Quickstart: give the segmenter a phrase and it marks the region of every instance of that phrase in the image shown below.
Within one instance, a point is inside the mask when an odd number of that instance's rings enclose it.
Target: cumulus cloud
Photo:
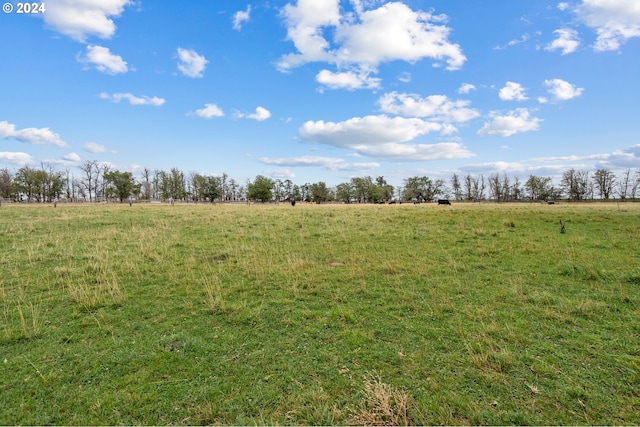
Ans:
[[[461,94],[467,94],[471,92],[472,90],[476,90],[476,89],[475,85],[468,83],[463,83],[458,90],[458,93]]]
[[[119,56],[111,53],[109,49],[105,47],[93,45],[87,45],[85,55],[78,57],[78,61],[86,64],[90,64],[94,65],[96,69],[104,73],[115,75],[115,74],[126,73],[129,69],[126,61],[125,61]]]
[[[332,157],[314,156],[299,156],[301,157],[278,158],[270,158],[264,157],[259,159],[260,163],[271,165],[298,167],[321,167],[327,170],[336,171],[347,171],[368,170],[376,168],[380,166],[380,164],[375,162],[351,163],[347,163],[344,159]]]
[[[511,136],[517,133],[521,133],[538,130],[541,119],[531,116],[529,112],[526,108],[520,108],[510,112],[506,115],[500,115],[496,112],[491,113],[492,120],[486,123],[477,133],[480,136],[484,136],[497,135],[505,137]]]
[[[195,50],[179,48],[177,50],[179,61],[178,68],[185,76],[193,78],[201,78],[209,61],[202,55],[198,54]]]
[[[316,81],[332,89],[345,89],[349,90],[362,89],[370,89],[379,88],[381,79],[372,77],[367,73],[363,72],[357,73],[351,71],[347,72],[332,72],[325,69],[320,71],[316,77]]]
[[[116,26],[112,19],[120,16],[126,6],[132,4],[132,0],[47,0],[46,5],[46,12],[42,16],[46,24],[54,30],[80,42],[85,42],[88,36],[96,36],[103,39],[109,39],[115,34]]]
[[[279,70],[285,72],[309,62],[325,62],[337,65],[338,72],[324,72],[321,77],[330,84],[330,88],[346,88],[377,87],[377,83],[373,84],[369,75],[377,73],[377,67],[380,63],[401,60],[413,63],[425,58],[429,58],[451,70],[460,68],[466,60],[460,46],[449,41],[451,29],[444,24],[446,16],[413,10],[401,2],[389,2],[375,9],[364,10],[376,2],[351,1],[357,13],[341,15],[340,0],[298,0],[296,4],[287,4],[283,10],[287,31],[287,38],[293,42],[297,51],[283,56],[277,64]],[[331,41],[324,34],[333,34]]]
[[[505,86],[499,91],[499,95],[500,99],[507,101],[523,101],[528,99],[526,95],[525,90],[519,83],[508,81]]]
[[[73,152],[63,156],[62,157],[63,160],[75,163],[78,163],[82,161],[80,157],[77,153]]]
[[[303,139],[340,147],[351,148],[358,146],[372,145],[393,142],[406,142],[432,132],[442,132],[446,128],[441,124],[427,121],[417,118],[407,118],[397,117],[391,118],[385,115],[357,117],[341,122],[307,121],[299,131]]]
[[[105,93],[101,93],[99,98],[110,100],[113,102],[118,103],[123,100],[127,100],[132,105],[142,105],[161,106],[165,103],[165,99],[154,96],[154,97],[143,96],[139,97],[134,95],[130,93],[115,93],[111,95]]]
[[[423,98],[415,94],[409,94],[392,92],[383,95],[378,101],[378,103],[382,112],[415,117],[428,117],[434,120],[448,123],[453,122],[465,122],[477,117],[480,115],[475,109],[467,108],[470,103],[469,101],[459,100],[454,101],[443,95],[433,95]]]
[[[93,153],[117,153],[117,151],[108,149],[108,148],[103,145],[92,142],[88,142],[84,144],[83,145],[83,149],[88,152]]]
[[[29,154],[22,152],[0,152],[0,162],[5,162],[15,164],[19,166],[25,166],[33,163],[33,159]]]
[[[307,121],[300,129],[300,136],[305,140],[352,150],[361,155],[388,160],[407,161],[415,161],[441,159],[462,158],[474,156],[459,143],[419,144],[407,142],[432,132],[449,133],[456,130],[450,125],[427,121],[417,118],[389,117],[385,115],[374,116],[357,117],[341,122]]]
[[[48,128],[26,128],[17,130],[14,124],[11,124],[6,121],[0,121],[0,139],[7,139],[11,138],[23,142],[34,144],[43,144],[54,145],[60,147],[66,147],[68,146],[66,142],[62,140],[58,134],[53,132]]]
[[[544,85],[548,87],[548,91],[555,99],[561,101],[569,100],[577,97],[581,95],[585,88],[579,88],[561,79],[551,79],[544,81]]]
[[[595,30],[597,38],[593,48],[597,51],[613,51],[617,50],[629,39],[635,37],[640,37],[640,3],[636,0],[583,0],[576,8],[576,12],[579,19],[587,26]]]
[[[545,47],[545,50],[550,51],[557,50],[561,50],[561,54],[564,55],[575,52],[580,44],[577,31],[570,29],[560,29],[553,31],[558,37]]]
[[[195,113],[197,116],[208,119],[215,117],[223,117],[225,112],[215,104],[211,103],[207,103],[204,108],[196,110]]]
[[[233,21],[233,29],[239,31],[242,29],[242,25],[244,22],[248,22],[250,18],[251,7],[252,6],[248,5],[246,10],[244,11],[239,11],[234,14]]]
[[[434,15],[426,12],[414,11],[404,4],[399,2],[390,2],[376,9],[367,11],[359,15],[359,22],[339,26],[336,35],[336,40],[341,46],[337,54],[339,60],[364,64],[375,66],[382,62],[401,60],[412,62],[425,58],[429,58],[446,63],[448,69],[459,69],[466,60],[459,45],[450,43],[448,39],[451,29],[440,23],[447,21],[445,15]]]
[[[126,73],[129,69],[127,63],[121,56],[115,55],[107,48],[102,46],[88,45],[86,53],[77,57],[78,61],[87,64],[92,64],[97,70],[107,74],[117,74]]]
[[[265,108],[260,106],[258,106],[253,114],[247,114],[239,112],[238,112],[234,115],[238,118],[246,118],[255,120],[259,121],[263,121],[269,119],[271,116],[271,112]]]

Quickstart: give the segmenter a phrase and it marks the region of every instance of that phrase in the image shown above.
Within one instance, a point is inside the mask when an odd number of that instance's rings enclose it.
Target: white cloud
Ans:
[[[84,144],[83,145],[83,149],[88,152],[95,153],[117,153],[117,151],[108,149],[108,148],[103,145],[92,142],[88,142]]]
[[[33,159],[29,154],[22,152],[0,152],[0,161],[15,164],[19,166],[25,166],[29,164],[33,163]]]
[[[271,112],[265,108],[260,106],[258,106],[255,113],[247,116],[248,118],[253,119],[258,121],[262,121],[266,120],[271,117]]]
[[[404,161],[414,161],[471,157],[473,155],[460,144],[456,143],[422,144],[406,143],[416,138],[432,132],[438,132],[445,134],[456,130],[452,126],[423,120],[418,118],[406,118],[398,117],[390,118],[384,115],[376,116],[357,117],[341,122],[308,121],[300,129],[300,135],[305,140],[352,150],[361,155],[389,160]]]
[[[524,43],[530,39],[530,35],[529,34],[525,34],[519,39],[514,39],[508,42],[507,46],[514,46],[519,44]]]
[[[559,2],[557,6],[559,10],[563,11],[569,9],[570,6],[569,5],[567,2]]]
[[[545,47],[545,50],[549,51],[558,50],[562,50],[561,54],[564,55],[575,52],[580,44],[577,31],[570,29],[560,29],[553,31],[558,37]]]
[[[357,14],[340,14],[340,0],[298,0],[296,5],[287,4],[283,10],[287,28],[287,36],[294,44],[297,51],[283,56],[277,64],[279,70],[285,72],[309,62],[324,62],[334,64],[340,69],[335,73],[326,72],[321,76],[330,81],[337,88],[361,88],[354,77],[359,76],[361,82],[371,82],[369,75],[377,72],[377,66],[381,63],[399,60],[415,62],[428,57],[435,60],[437,65],[444,63],[451,70],[460,68],[466,60],[459,45],[449,42],[450,28],[442,24],[447,16],[418,11],[414,11],[401,2],[389,2],[376,9],[364,10],[378,2],[351,0]],[[325,39],[325,34],[333,34],[333,40]],[[348,77],[349,83],[335,82]],[[345,68],[350,72],[343,72]]]
[[[581,95],[585,88],[579,88],[561,79],[551,79],[544,81],[544,85],[548,87],[548,91],[556,100],[563,101],[572,99],[577,97]]]
[[[545,164],[556,163],[560,163],[564,169],[578,163],[576,167],[586,169],[607,168],[616,169],[614,168],[625,169],[629,168],[633,169],[636,168],[640,162],[640,143],[626,148],[614,151],[610,153],[603,153],[579,156],[575,155],[567,156],[560,156],[537,158],[531,159],[531,161]]]
[[[215,117],[223,117],[225,112],[215,104],[211,103],[207,103],[203,109],[196,110],[195,114],[200,117],[208,119]]]
[[[437,121],[450,122],[466,122],[481,115],[475,110],[466,107],[471,103],[469,101],[459,100],[453,101],[444,95],[432,95],[422,99],[419,95],[393,92],[384,95],[377,101],[382,112],[415,117],[429,117]]]
[[[529,40],[531,36],[529,34],[525,34],[519,39],[513,39],[509,41],[506,45],[502,46],[496,46],[492,49],[497,50],[503,50],[509,47],[516,46],[516,45],[524,43]]]
[[[78,163],[82,161],[80,157],[77,153],[73,152],[69,153],[69,154],[62,156],[63,160],[75,163]]]
[[[518,83],[508,81],[505,86],[499,91],[499,95],[500,99],[507,101],[523,101],[528,99],[526,96],[525,89]]]
[[[198,54],[195,50],[179,48],[177,50],[179,61],[178,68],[185,76],[193,78],[202,78],[206,65],[209,61],[202,55]]]
[[[251,114],[245,114],[240,112],[236,112],[235,117],[238,118],[246,118],[255,120],[260,121],[268,120],[271,116],[271,112],[264,107],[258,106],[256,109],[255,113]]]
[[[279,169],[277,170],[273,170],[266,173],[266,174],[272,178],[279,179],[293,179],[297,176],[292,172],[288,169]]]
[[[451,44],[448,39],[451,28],[438,24],[447,20],[443,14],[435,16],[426,12],[414,11],[404,4],[399,2],[390,2],[377,9],[366,11],[359,15],[359,22],[338,26],[336,34],[336,41],[342,45],[337,54],[339,61],[366,64],[374,67],[383,62],[402,60],[412,62],[427,58],[446,62],[448,70],[459,69],[466,60],[458,44]]]
[[[346,163],[344,159],[332,157],[314,156],[299,156],[301,157],[278,158],[270,158],[264,157],[259,159],[260,163],[271,165],[298,167],[321,167],[327,170],[338,171],[345,171],[368,170],[376,168],[380,166],[380,164],[375,162],[361,163]]]
[[[0,139],[5,139],[12,138],[22,142],[25,142],[33,144],[45,144],[54,145],[60,147],[68,147],[67,143],[62,140],[59,135],[53,132],[48,128],[25,128],[17,131],[15,125],[11,124],[6,121],[0,121]]]
[[[248,5],[246,10],[244,11],[239,11],[234,14],[233,23],[233,29],[239,31],[242,29],[242,25],[244,22],[248,22],[250,18],[251,7],[252,6]]]
[[[403,72],[398,76],[398,80],[404,83],[408,83],[411,82],[412,78],[411,74],[407,72]]]
[[[146,96],[138,97],[130,93],[115,93],[111,95],[105,93],[101,93],[99,98],[110,100],[118,104],[122,100],[128,100],[131,105],[141,105],[162,106],[166,100],[155,96],[151,97]]]
[[[462,144],[453,142],[446,143],[426,144],[417,144],[413,143],[409,144],[391,143],[382,144],[374,146],[363,146],[358,148],[359,152],[364,155],[372,157],[379,158],[389,161],[426,161],[446,159],[456,159],[473,157],[475,155],[467,150]]]
[[[299,131],[303,139],[345,148],[350,148],[394,142],[406,142],[426,134],[445,130],[444,126],[438,123],[426,121],[418,118],[406,118],[398,117],[390,118],[385,115],[357,117],[341,122],[307,121]]]
[[[42,16],[46,24],[54,30],[80,42],[85,42],[88,36],[96,36],[103,39],[109,39],[115,34],[116,26],[111,18],[120,16],[125,7],[132,4],[132,0],[47,0],[46,5],[46,12]]]
[[[617,50],[629,39],[635,37],[640,37],[640,3],[636,0],[584,0],[576,8],[576,12],[580,20],[586,25],[596,31],[597,37],[594,47],[595,51],[606,51]]]
[[[340,23],[339,0],[325,0],[321,1],[311,0],[298,0],[297,5],[287,4],[282,11],[287,27],[287,38],[293,42],[298,52],[285,55],[277,65],[278,69],[285,71],[308,62],[323,61],[331,61],[333,55],[327,52],[329,44],[322,34],[322,26],[336,26]]]
[[[109,49],[105,47],[93,45],[88,45],[86,48],[86,55],[77,57],[79,62],[93,64],[98,71],[109,74],[113,74],[126,73],[128,70],[127,62],[123,60],[120,56],[111,53]]]
[[[340,72],[334,73],[325,69],[320,71],[316,77],[316,81],[333,89],[345,89],[349,90],[362,89],[368,89],[379,88],[381,79],[370,77],[368,73],[360,72],[361,73],[349,72]]]
[[[463,83],[458,90],[458,93],[461,94],[467,94],[471,92],[472,90],[476,90],[476,89],[475,85],[468,83]]]
[[[492,121],[485,123],[484,126],[476,133],[480,136],[497,135],[507,137],[519,133],[538,130],[541,119],[533,117],[531,117],[529,111],[525,108],[520,108],[508,113],[508,115],[500,115],[496,112],[491,112]]]

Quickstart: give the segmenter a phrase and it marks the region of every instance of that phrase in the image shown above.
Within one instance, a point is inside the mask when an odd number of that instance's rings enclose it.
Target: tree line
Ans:
[[[570,169],[563,173],[558,184],[550,177],[531,175],[524,182],[517,176],[495,173],[487,176],[453,173],[449,179],[432,179],[426,176],[416,176],[403,179],[403,185],[396,187],[389,185],[384,177],[356,177],[335,186],[329,186],[324,182],[296,184],[289,179],[273,179],[260,175],[242,184],[225,173],[219,175],[205,175],[193,172],[187,174],[175,167],[168,171],[143,168],[138,177],[127,171],[111,170],[111,166],[94,161],[84,161],[79,167],[79,175],[71,174],[69,170],[59,171],[44,162],[40,168],[25,166],[13,172],[6,168],[0,169],[0,199],[29,202],[80,201],[117,201],[146,200],[200,202],[230,202],[237,201],[279,202],[302,201],[319,203],[330,202],[354,203],[415,202],[428,202],[442,197],[458,201],[479,201],[490,200],[498,202],[523,201],[553,201],[563,199],[574,201],[598,199],[636,199],[640,186],[640,170],[627,169],[618,176],[608,169],[599,169],[594,172]]]

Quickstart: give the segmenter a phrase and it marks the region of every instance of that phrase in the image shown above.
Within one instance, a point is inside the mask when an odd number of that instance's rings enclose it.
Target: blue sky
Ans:
[[[78,174],[77,164],[90,159],[110,163],[114,169],[139,172],[142,167],[209,174],[226,173],[240,182],[260,174],[297,183],[324,181],[332,186],[356,176],[384,176],[391,184],[400,185],[405,178],[418,175],[447,179],[454,173],[557,176],[569,168],[622,170],[640,167],[640,79],[640,3],[635,0],[521,1],[423,0],[390,2],[378,0],[301,0],[256,2],[216,0],[45,0],[44,13],[18,14],[16,1],[10,13],[0,13],[0,36],[3,41],[3,57],[0,63],[0,167],[40,166],[42,162]]]

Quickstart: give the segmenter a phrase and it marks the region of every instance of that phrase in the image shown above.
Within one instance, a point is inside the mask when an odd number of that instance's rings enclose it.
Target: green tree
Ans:
[[[541,200],[546,200],[551,197],[552,189],[553,188],[551,184],[552,179],[549,177],[541,177],[533,175],[530,175],[526,182],[525,181],[524,187],[532,201]]]
[[[443,194],[444,188],[444,181],[440,179],[433,182],[429,177],[423,176],[422,177],[414,176],[404,180],[404,184],[403,199],[407,200],[411,200],[415,199],[419,201],[432,201],[437,196]]]
[[[382,175],[376,178],[376,184],[377,188],[375,197],[376,201],[390,201],[393,197],[394,189],[392,185],[389,185]]]
[[[0,198],[13,198],[14,194],[13,181],[13,176],[10,171],[6,168],[2,168],[0,171]]]
[[[38,170],[25,166],[18,170],[14,178],[14,188],[15,192],[21,194],[26,197],[27,201],[35,201],[40,202],[45,201],[46,183],[48,178],[47,173],[43,170]]]
[[[365,177],[355,177],[351,179],[351,185],[353,189],[353,195],[354,199],[360,203],[374,202],[379,195],[378,188],[369,175]]]
[[[354,190],[352,184],[348,182],[337,185],[336,190],[336,199],[345,203],[351,203],[354,197]]]
[[[247,198],[250,200],[264,202],[272,200],[273,196],[272,190],[274,186],[274,181],[262,175],[257,175],[253,182],[248,184],[247,189]]]
[[[116,197],[122,203],[125,199],[130,197],[136,190],[136,184],[132,173],[128,172],[121,172],[117,170],[105,172],[103,176],[106,185],[105,192],[107,197]]]
[[[331,195],[329,190],[325,182],[320,182],[310,185],[311,200],[316,203],[320,203],[325,202],[329,200]]]

